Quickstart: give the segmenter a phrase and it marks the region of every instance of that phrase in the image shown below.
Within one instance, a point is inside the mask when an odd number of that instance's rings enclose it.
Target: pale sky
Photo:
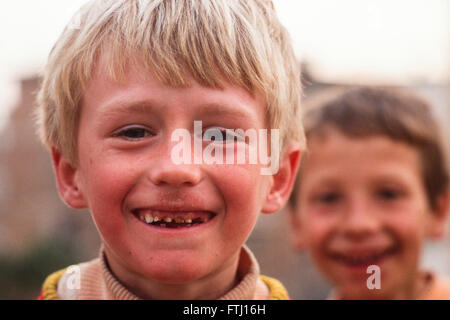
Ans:
[[[274,0],[279,17],[290,33],[298,56],[310,63],[312,71],[323,80],[342,81],[386,82],[404,84],[422,80],[441,83],[449,80],[450,33],[449,27],[450,0]],[[74,13],[87,0],[16,0],[0,2],[0,87],[0,127],[5,123],[12,105],[18,95],[17,80],[24,76],[38,72],[42,69],[47,55],[65,25]]]

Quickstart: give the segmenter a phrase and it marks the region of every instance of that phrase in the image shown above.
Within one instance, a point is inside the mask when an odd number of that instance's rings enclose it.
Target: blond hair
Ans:
[[[189,76],[202,85],[221,88],[221,79],[244,88],[251,93],[262,93],[265,98],[267,119],[271,128],[279,128],[282,147],[289,140],[299,141],[304,148],[305,140],[300,119],[299,105],[301,92],[299,64],[295,57],[288,33],[277,19],[271,1],[267,0],[92,0],[79,10],[77,20],[67,26],[50,53],[38,99],[37,121],[42,142],[49,147],[56,147],[73,165],[77,158],[76,150],[78,121],[81,109],[80,104],[86,84],[91,78],[96,63],[100,56],[105,59],[108,72],[112,79],[119,81],[123,77],[127,64],[140,61],[146,71],[151,71],[163,83],[175,86],[189,86]]]

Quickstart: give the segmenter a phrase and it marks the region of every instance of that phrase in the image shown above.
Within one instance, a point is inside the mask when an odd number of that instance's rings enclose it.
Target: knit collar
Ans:
[[[251,251],[244,245],[240,253],[238,268],[238,277],[239,281],[238,285],[233,288],[218,300],[239,300],[243,299],[247,300],[254,299],[257,288],[260,272],[258,263]],[[101,273],[106,285],[108,298],[116,300],[139,300],[141,299],[127,289],[116,277],[110,270],[105,253],[102,246],[100,253],[100,260],[99,258]]]

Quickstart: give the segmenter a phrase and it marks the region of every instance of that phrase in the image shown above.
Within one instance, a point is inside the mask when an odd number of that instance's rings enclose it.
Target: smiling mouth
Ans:
[[[350,252],[346,253],[332,253],[331,256],[334,260],[338,261],[352,267],[358,267],[367,266],[375,264],[379,264],[383,260],[394,253],[395,253],[396,249],[394,248],[388,248],[382,251],[372,252],[362,252],[354,253]]]
[[[166,228],[182,228],[191,227],[209,222],[209,221],[215,217],[215,214],[209,211],[170,211],[148,210],[133,210],[133,214],[144,223],[157,227]]]

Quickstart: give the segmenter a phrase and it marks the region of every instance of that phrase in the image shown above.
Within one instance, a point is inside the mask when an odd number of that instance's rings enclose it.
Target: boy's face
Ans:
[[[375,295],[388,298],[395,298],[399,294],[411,294],[415,289],[417,272],[422,244],[426,236],[432,233],[434,216],[429,207],[422,179],[419,156],[415,149],[403,143],[399,143],[382,136],[350,138],[333,129],[328,129],[324,137],[314,136],[309,140],[309,155],[301,169],[301,183],[298,195],[299,208],[296,214],[294,226],[298,243],[306,247],[317,265],[336,286],[340,296],[350,298],[368,298]],[[367,268],[370,264],[380,266],[381,276],[381,289],[368,290],[366,281],[372,273],[368,274]]]
[[[202,120],[203,130],[214,127],[235,129],[266,128],[263,99],[253,97],[243,89],[226,84],[223,90],[202,87],[193,80],[190,88],[175,88],[160,83],[151,74],[145,79],[139,76],[140,68],[133,68],[127,74],[122,85],[107,78],[105,71],[100,68],[85,91],[79,127],[78,142],[79,164],[75,172],[75,179],[103,239],[110,264],[116,269],[158,281],[174,283],[185,283],[235,267],[241,247],[250,233],[271,189],[273,177],[260,174],[261,165],[255,164],[174,164],[171,158],[171,150],[178,142],[171,142],[171,134],[176,129],[184,128],[193,134],[194,120]],[[160,219],[171,218],[172,222],[165,226],[149,224],[141,220],[146,214]],[[177,218],[185,220],[176,228],[169,228]],[[186,222],[191,219],[193,223],[202,222],[193,226]],[[203,141],[203,148],[212,141]]]

